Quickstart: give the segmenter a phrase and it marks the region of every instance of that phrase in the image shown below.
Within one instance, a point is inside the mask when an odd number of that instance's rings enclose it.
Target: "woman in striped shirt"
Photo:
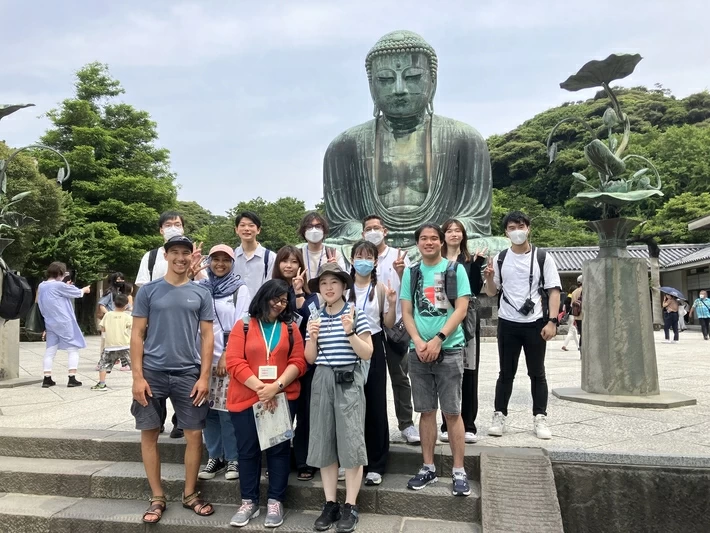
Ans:
[[[353,288],[353,279],[335,263],[325,263],[317,277],[309,281],[310,291],[320,293],[325,303],[324,308],[309,320],[306,340],[305,355],[308,362],[316,365],[311,394],[311,431],[307,464],[320,469],[326,501],[322,513],[315,522],[316,531],[325,531],[337,522],[337,530],[344,532],[354,531],[358,521],[357,499],[367,458],[364,435],[365,400],[364,393],[365,373],[361,363],[372,358],[373,348],[370,327],[364,312],[357,312],[356,306],[345,301],[345,291]],[[346,499],[342,511],[337,500],[338,464],[346,470]]]

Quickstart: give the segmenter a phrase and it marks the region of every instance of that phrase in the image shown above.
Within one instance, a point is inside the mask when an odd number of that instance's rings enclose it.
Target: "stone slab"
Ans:
[[[0,389],[4,389],[15,388],[23,386],[32,385],[38,384],[43,382],[43,378],[31,377],[19,377],[11,379],[0,380]]]
[[[481,452],[482,521],[483,533],[563,533],[562,520],[551,462],[544,450],[510,450],[500,449]]]
[[[582,388],[573,387],[571,388],[557,388],[552,390],[553,395],[558,398],[569,401],[597,405],[607,407],[626,407],[656,409],[665,409],[696,405],[697,401],[695,398],[673,391],[661,391],[659,395],[645,396],[630,396],[597,394],[584,391]]]
[[[0,496],[0,522],[3,533],[50,533],[50,520],[52,516],[75,503],[77,499],[58,496],[39,496],[11,493]]]

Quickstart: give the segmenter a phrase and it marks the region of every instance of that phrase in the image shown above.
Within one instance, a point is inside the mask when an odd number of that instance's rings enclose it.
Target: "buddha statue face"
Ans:
[[[376,106],[385,116],[395,118],[416,116],[422,114],[433,97],[435,88],[427,55],[419,52],[397,52],[373,57],[372,64],[372,79],[370,87],[372,96]]]

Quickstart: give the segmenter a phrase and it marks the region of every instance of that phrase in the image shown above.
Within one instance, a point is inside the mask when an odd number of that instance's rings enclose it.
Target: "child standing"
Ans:
[[[110,373],[117,359],[125,359],[130,364],[130,358],[129,354],[132,317],[126,310],[129,300],[125,294],[119,293],[114,296],[114,310],[106,313],[101,320],[100,328],[104,337],[104,348],[99,365],[99,381],[91,390],[107,391],[106,380],[106,374]]]

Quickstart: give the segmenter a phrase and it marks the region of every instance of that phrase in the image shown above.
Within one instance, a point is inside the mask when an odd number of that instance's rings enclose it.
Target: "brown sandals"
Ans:
[[[159,522],[162,517],[162,515],[165,511],[167,506],[167,502],[165,496],[152,496],[149,501],[151,505],[149,507],[144,513],[142,519],[143,523],[155,523]],[[147,517],[150,516],[154,516],[158,518],[154,520],[148,520]]]
[[[183,507],[190,509],[196,514],[200,516],[207,516],[211,515],[215,512],[214,508],[211,503],[209,503],[200,498],[200,492],[195,492],[188,496],[183,495],[182,502]],[[209,506],[209,512],[203,512],[203,510]]]

